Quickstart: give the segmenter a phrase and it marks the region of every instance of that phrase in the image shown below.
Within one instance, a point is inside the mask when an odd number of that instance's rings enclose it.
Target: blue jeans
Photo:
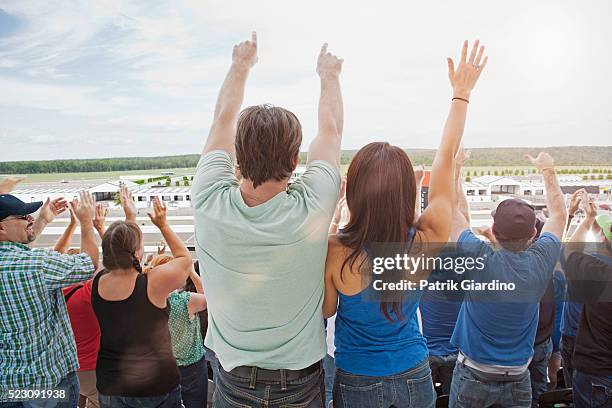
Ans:
[[[429,364],[427,358],[413,368],[395,375],[378,377],[351,374],[337,368],[333,394],[334,408],[382,408],[391,407],[414,408],[433,408],[435,403],[435,397]]]
[[[217,379],[219,371],[219,365],[220,367],[219,361],[214,351],[207,349],[205,355],[206,360],[210,363],[212,370],[213,374],[213,378],[212,379],[215,384],[217,383]]]
[[[536,408],[539,404],[539,398],[541,394],[547,391],[548,387],[547,374],[549,361],[552,355],[553,344],[551,338],[546,339],[548,340],[534,346],[534,353],[533,358],[528,368],[530,373],[532,396],[532,406]],[[556,375],[556,373],[551,373],[551,375]]]
[[[178,386],[167,394],[165,394],[153,397],[132,397],[110,396],[99,394],[100,408],[182,408],[180,386]]]
[[[328,354],[322,360],[324,372],[325,394],[325,407],[328,407],[329,403],[333,397],[333,387],[335,376],[336,368],[335,363],[335,359]]]
[[[51,400],[34,400],[26,402],[18,402],[0,403],[1,408],[76,408],[78,403],[80,388],[78,378],[75,372],[71,372],[65,376],[55,388],[58,389],[62,389],[66,390],[68,400],[63,402],[59,402]]]
[[[574,405],[576,408],[597,407],[604,407],[608,408],[612,407],[612,379],[608,377],[600,377],[587,374],[578,370],[574,370],[573,375],[573,395]]]
[[[432,374],[432,380],[434,385],[439,382],[442,394],[443,395],[448,395],[450,391],[454,367],[457,359],[458,353],[454,353],[446,356],[429,355],[429,362]]]
[[[458,361],[454,369],[449,401],[449,408],[464,408],[468,407],[481,408],[491,407],[492,405],[497,404],[505,408],[527,408],[531,407],[531,388],[529,372],[528,370],[519,378],[507,381],[490,381],[485,379],[477,372],[466,366]]]
[[[279,381],[264,381],[257,378],[256,371],[248,377],[243,377],[227,372],[220,366],[219,372],[213,396],[213,408],[248,408],[252,407],[281,408],[287,407],[304,408],[322,408],[324,403],[324,393],[325,395],[323,372],[322,368],[299,379],[288,381],[283,384]]]
[[[206,361],[203,356],[201,360],[188,366],[179,366],[179,370],[181,378],[181,393],[183,404],[186,408],[201,408],[206,406],[208,391],[208,382],[206,365]]]

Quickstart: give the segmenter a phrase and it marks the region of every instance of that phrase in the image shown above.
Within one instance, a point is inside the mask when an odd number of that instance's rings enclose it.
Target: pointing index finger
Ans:
[[[327,52],[328,44],[329,43],[324,43],[321,48],[320,53],[321,54],[325,54]]]
[[[256,44],[257,44],[257,32],[255,31],[253,31],[251,35],[251,41]]]

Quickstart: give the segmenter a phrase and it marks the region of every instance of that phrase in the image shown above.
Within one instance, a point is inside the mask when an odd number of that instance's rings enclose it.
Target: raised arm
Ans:
[[[195,293],[191,292],[188,304],[188,314],[192,315],[193,314],[200,312],[207,309],[207,301],[205,295],[200,293]]]
[[[231,157],[235,157],[235,138],[238,118],[241,106],[243,102],[246,82],[250,69],[254,66],[257,61],[257,34],[253,32],[250,41],[246,41],[234,46],[232,57],[232,64],[222,86],[217,99],[212,125],[202,155],[214,150],[222,150],[227,152]]]
[[[340,163],[340,152],[343,128],[343,121],[344,117],[342,96],[339,78],[342,67],[343,60],[328,52],[327,49],[327,42],[322,47],[318,57],[317,68],[317,72],[320,78],[320,95],[318,113],[318,134],[312,142],[309,148],[307,163],[317,160],[323,160],[335,166],[339,169]]]
[[[542,229],[542,233],[548,232],[553,234],[562,240],[567,220],[567,211],[563,194],[558,182],[557,176],[554,167],[554,160],[548,153],[542,152],[535,158],[529,155],[524,155],[542,174],[544,179],[546,198],[546,202],[549,214],[549,216]]]
[[[127,186],[123,185],[120,188],[120,204],[124,211],[125,215],[126,221],[136,222],[137,216],[137,210],[131,193]]]
[[[42,206],[36,219],[33,226],[33,230],[36,237],[38,238],[46,226],[54,220],[55,218],[66,210],[68,206],[68,204],[64,198],[59,198],[52,200],[48,198]]]
[[[105,219],[109,209],[100,203],[97,203],[96,205],[94,217],[93,222],[94,227],[98,233],[101,239],[102,239],[106,231],[105,226]]]
[[[424,162],[415,172],[416,189],[415,206],[415,220],[418,220],[421,214],[422,210],[422,202],[421,198],[422,192],[422,183],[424,178],[425,172],[425,167]]]
[[[95,237],[93,222],[95,207],[95,200],[91,193],[83,191],[79,192],[80,200],[73,200],[71,203],[71,208],[80,224],[81,238],[81,253],[85,253],[90,256],[94,265],[96,271],[97,270],[99,261],[99,252],[97,243]]]
[[[571,237],[569,241],[572,243],[583,243],[587,241],[588,232],[591,230],[595,222],[597,215],[597,209],[595,205],[589,196],[586,190],[582,189],[581,193],[580,198],[578,202],[582,201],[585,211],[585,217],[574,232]]]
[[[7,194],[11,192],[15,187],[15,186],[27,178],[23,176],[18,176],[20,177],[8,177],[0,181],[0,194]]]
[[[72,209],[69,209],[70,213],[70,220],[68,225],[64,232],[57,241],[53,249],[57,252],[63,253],[67,253],[70,246],[73,235],[75,230],[78,223]]]
[[[450,233],[455,201],[454,158],[461,143],[466,119],[468,102],[470,98],[471,92],[487,63],[488,58],[483,56],[485,46],[479,46],[479,40],[474,43],[469,59],[467,56],[468,42],[464,41],[459,66],[455,69],[453,60],[448,58],[449,77],[453,92],[450,111],[443,132],[442,139],[433,161],[428,194],[429,204],[421,216],[418,225],[420,231],[425,235],[425,239],[430,242],[447,242]]]
[[[457,241],[461,233],[470,227],[471,218],[469,204],[463,189],[461,177],[461,172],[464,162],[469,159],[471,152],[460,147],[455,158],[455,186],[456,204],[453,210],[453,217],[450,237],[452,241]]]
[[[164,304],[167,297],[171,292],[183,286],[192,268],[192,259],[188,250],[182,241],[167,223],[166,208],[156,197],[153,202],[153,213],[148,214],[153,224],[158,227],[165,241],[168,245],[173,255],[174,259],[167,263],[154,267],[148,274],[151,284],[151,289],[149,293],[152,297],[155,304],[158,305]]]
[[[581,190],[584,189],[580,189],[575,191],[571,195],[568,207],[568,216],[564,233],[567,237],[573,218],[579,207],[581,194]]]

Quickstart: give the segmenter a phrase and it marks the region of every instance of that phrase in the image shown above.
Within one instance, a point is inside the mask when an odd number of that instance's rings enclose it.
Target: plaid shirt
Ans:
[[[49,250],[33,250],[22,244],[10,242],[0,242],[0,396],[3,389],[14,388],[50,388],[58,385],[65,376],[78,368],[75,342],[61,288],[91,278],[94,272],[94,266],[88,254],[67,255]]]

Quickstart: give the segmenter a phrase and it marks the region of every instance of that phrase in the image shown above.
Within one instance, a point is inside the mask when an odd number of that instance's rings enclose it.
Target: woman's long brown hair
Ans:
[[[346,192],[346,200],[350,215],[349,223],[338,233],[338,240],[351,251],[342,264],[341,277],[346,266],[351,272],[360,256],[362,260],[358,266],[360,273],[368,273],[367,279],[371,276],[371,268],[363,268],[367,258],[361,256],[366,245],[374,243],[386,243],[390,244],[407,243],[409,231],[415,220],[416,182],[412,164],[407,154],[400,148],[385,142],[374,142],[365,146],[357,152],[348,169]],[[386,319],[393,322],[392,310],[399,320],[403,318],[402,308],[403,296],[401,291],[391,291],[395,293],[387,293],[380,301],[380,308]],[[381,279],[385,281],[385,274],[381,274]]]

